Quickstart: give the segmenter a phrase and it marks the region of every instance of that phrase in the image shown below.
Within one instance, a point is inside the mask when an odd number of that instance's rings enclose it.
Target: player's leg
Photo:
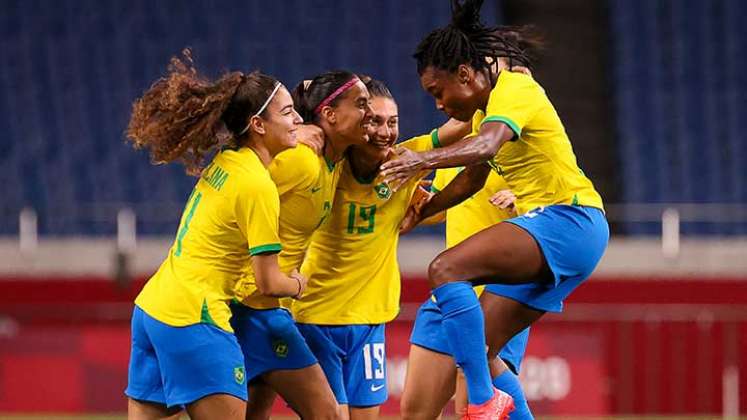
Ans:
[[[485,330],[483,314],[478,300],[468,280],[479,279],[483,280],[499,277],[502,282],[518,284],[531,282],[548,277],[546,264],[538,245],[526,231],[510,223],[500,223],[475,234],[458,245],[443,252],[429,266],[429,280],[438,305],[444,317],[443,326],[457,363],[464,371],[467,382],[469,404],[480,405],[495,397],[486,353]]]
[[[246,412],[246,402],[243,400],[232,395],[224,394],[214,394],[202,398],[186,406],[186,410],[191,420],[219,420],[223,419],[232,420],[243,420]]]
[[[401,412],[404,418],[419,419],[433,419],[439,416],[451,397],[454,393],[456,366],[452,357],[449,343],[443,332],[442,322],[443,318],[439,308],[432,299],[428,299],[419,307],[410,338],[411,345],[403,394],[401,398]]]
[[[302,418],[310,420],[339,419],[341,410],[319,364],[315,364],[311,366],[299,369],[275,370],[262,374],[263,381],[270,385]]]
[[[517,374],[509,368],[502,358],[497,356],[505,350],[521,354],[520,360],[524,352],[528,333],[527,328],[546,312],[531,308],[515,300],[492,293],[489,289],[479,297],[485,317],[486,333],[486,340],[488,344],[488,357],[490,361],[491,375],[494,387],[511,395],[514,400],[515,409],[511,414],[511,418],[515,420],[524,420],[533,419],[520,383]],[[506,290],[517,286],[504,286]],[[516,368],[519,361],[512,361]]]
[[[248,393],[246,420],[269,420],[271,416],[272,408],[274,404],[277,394],[270,386],[260,381],[255,381],[249,384],[249,395]]]
[[[349,411],[349,420],[377,420],[379,417],[380,409],[380,405],[369,407],[350,407],[348,413]]]
[[[144,401],[139,401],[128,397],[128,420],[179,420],[182,411],[182,407],[173,407],[170,409],[163,404]]]
[[[532,418],[517,376],[519,367],[524,356],[530,328],[526,328],[513,337],[503,347],[499,353],[499,357],[491,357],[490,362],[490,370],[494,386],[514,397],[515,410],[511,412],[511,419],[528,419]],[[462,415],[466,410],[468,404],[465,377],[463,373],[459,368],[457,376],[457,382],[455,396],[455,412]],[[486,326],[491,325],[486,316]],[[490,340],[490,336],[486,331],[486,335]],[[489,350],[488,355],[493,353]],[[481,304],[483,299],[481,295]]]
[[[244,354],[246,364],[247,378],[252,384],[258,378],[283,397],[288,404],[305,419],[317,419],[338,418],[337,403],[321,368],[288,311],[281,309],[256,310],[242,305],[233,305],[232,310],[233,314],[231,322]],[[248,406],[252,409],[257,408],[259,412],[247,412],[247,418],[260,417],[267,407],[262,404]]]
[[[401,415],[403,419],[418,420],[432,420],[438,417],[454,393],[455,386],[456,366],[452,357],[448,355],[427,349],[414,344],[410,348],[405,383],[401,401]]]

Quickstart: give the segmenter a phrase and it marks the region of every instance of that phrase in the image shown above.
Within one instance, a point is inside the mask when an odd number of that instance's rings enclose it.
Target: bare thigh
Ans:
[[[425,419],[432,420],[438,418],[453,394],[455,387],[456,367],[453,357],[429,350],[416,345],[411,345],[403,394],[401,400],[401,414],[403,419]]]
[[[471,236],[459,244],[441,253],[430,263],[428,275],[431,288],[435,288],[449,282],[464,281],[471,281],[475,284],[497,283],[506,284],[519,284],[537,281],[545,281],[551,278],[550,272],[538,244],[530,234],[518,226],[504,222],[489,227]]]
[[[375,420],[379,418],[380,406],[374,406],[370,407],[349,407],[349,420]]]
[[[214,394],[202,398],[192,403],[188,404],[186,408],[191,420],[243,420],[246,412],[246,402],[232,395],[224,394]]]
[[[493,360],[504,346],[517,334],[542,317],[545,312],[531,308],[519,302],[505,297],[492,294],[493,293],[485,292],[479,297],[485,320],[485,326],[486,342],[488,346],[488,354],[489,360]],[[498,374],[505,370],[505,364],[501,363],[503,366]],[[494,376],[497,372],[493,372]]]
[[[249,384],[249,397],[247,403],[246,420],[270,420],[272,408],[277,395],[275,391],[268,385],[261,382]]]
[[[128,400],[128,420],[178,420],[183,410],[178,407],[167,408],[164,404],[152,403],[154,402],[141,401],[130,398]]]
[[[340,410],[333,393],[319,364],[315,364],[306,368],[298,369],[275,370],[262,375],[262,379],[270,386],[305,420],[322,419],[340,419]]]

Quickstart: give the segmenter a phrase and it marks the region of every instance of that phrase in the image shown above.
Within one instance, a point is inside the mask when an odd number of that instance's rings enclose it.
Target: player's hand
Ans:
[[[292,296],[293,299],[300,299],[304,292],[307,285],[308,279],[304,276],[295,268],[288,276],[293,279],[297,282],[298,290],[297,294]]]
[[[516,197],[511,190],[506,189],[499,191],[489,198],[489,202],[499,209],[503,209],[515,214],[515,205]]]
[[[412,204],[408,209],[400,225],[400,234],[405,234],[409,232],[419,224],[422,219],[420,215],[420,211],[415,208]]]
[[[410,205],[414,207],[415,211],[420,212],[425,204],[431,199],[434,194],[431,192],[431,188],[432,181],[428,180],[421,180],[418,186],[415,190],[411,199]]]
[[[299,143],[306,145],[313,149],[317,155],[322,155],[325,142],[325,136],[323,130],[318,126],[311,124],[302,124],[297,127],[296,136]]]
[[[419,173],[426,166],[420,154],[403,147],[396,149],[396,158],[386,162],[380,167],[381,171],[381,175],[386,183],[395,191],[404,184]]]

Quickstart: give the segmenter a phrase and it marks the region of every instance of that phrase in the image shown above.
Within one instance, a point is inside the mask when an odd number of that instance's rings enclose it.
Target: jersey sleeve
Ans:
[[[397,147],[403,147],[415,152],[419,152],[428,151],[441,146],[438,139],[438,129],[433,129],[430,134],[422,135],[408,139],[397,144]]]
[[[518,138],[526,125],[536,114],[541,104],[538,96],[542,96],[542,89],[529,75],[507,72],[500,76],[495,88],[491,92],[486,109],[485,117],[480,121],[480,126],[488,122],[501,122],[509,126],[515,134],[514,139]]]
[[[275,253],[281,251],[281,245],[278,232],[279,228],[279,197],[275,185],[268,179],[253,182],[238,195],[238,201],[236,205],[237,221],[240,230],[245,236],[247,240],[248,252],[252,255],[267,253]]]
[[[315,181],[320,167],[319,162],[319,158],[312,149],[304,145],[299,144],[297,147],[284,151],[276,156],[273,160],[268,169],[273,181],[277,187],[278,194],[282,196],[289,191],[310,188]]]
[[[437,169],[431,185],[431,192],[436,193],[440,192],[445,188],[448,183],[446,171],[445,169]]]

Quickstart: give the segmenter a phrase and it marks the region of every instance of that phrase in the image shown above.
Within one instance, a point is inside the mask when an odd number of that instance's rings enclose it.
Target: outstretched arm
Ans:
[[[491,121],[482,125],[477,136],[459,141],[449,146],[428,151],[418,153],[403,149],[397,150],[398,158],[385,162],[381,167],[381,174],[389,185],[402,185],[422,170],[427,170],[440,168],[476,165],[487,161],[495,156],[502,145],[513,138],[515,134],[509,126],[501,122]]]

